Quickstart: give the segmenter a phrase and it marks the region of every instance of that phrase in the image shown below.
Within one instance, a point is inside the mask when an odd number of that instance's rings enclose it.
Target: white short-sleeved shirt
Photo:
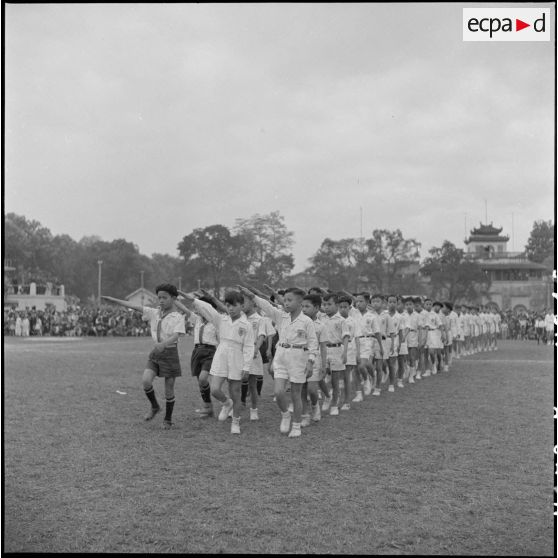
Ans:
[[[265,318],[256,312],[253,312],[250,316],[246,316],[247,319],[251,324],[253,328],[254,338],[255,343],[260,335],[266,336],[266,329]]]
[[[380,332],[380,319],[379,315],[371,311],[367,310],[364,314],[361,314],[362,317],[360,322],[361,332],[361,336],[370,336],[375,335]]]
[[[253,328],[244,313],[241,313],[240,317],[233,321],[228,314],[222,314],[218,312],[209,304],[203,301],[195,299],[193,303],[194,307],[205,319],[214,324],[218,332],[220,341],[214,360],[226,350],[233,350],[242,353],[243,360],[242,369],[248,371],[250,370],[254,353],[254,341]]]
[[[267,301],[255,295],[254,299],[259,308],[273,321],[279,334],[278,346],[283,343],[298,346],[306,347],[309,356],[316,358],[318,351],[318,343],[313,320],[301,312],[293,321],[289,312],[277,309]]]
[[[383,337],[388,338],[396,333],[395,324],[393,318],[386,309],[379,315],[380,325],[380,331]]]
[[[206,321],[200,316],[194,313],[193,313],[190,320],[194,325],[194,344],[206,344],[216,346],[219,344],[219,340],[218,333],[213,323]],[[203,331],[201,329],[204,324]],[[201,339],[200,336],[200,330],[201,332]]]
[[[185,334],[185,324],[184,317],[180,312],[172,311],[167,314],[161,319],[161,312],[159,308],[153,308],[145,306],[144,305],[142,319],[145,321],[149,321],[152,339],[157,343],[167,341],[174,333]],[[157,338],[159,323],[160,321],[160,339]]]
[[[274,326],[273,325],[272,321],[269,317],[260,314],[264,324],[265,334],[266,337],[273,336],[276,334],[276,330]]]
[[[331,317],[326,314],[319,320],[324,325],[324,331],[322,336],[324,341],[334,344],[341,343],[343,336],[343,323],[345,320],[338,312]]]

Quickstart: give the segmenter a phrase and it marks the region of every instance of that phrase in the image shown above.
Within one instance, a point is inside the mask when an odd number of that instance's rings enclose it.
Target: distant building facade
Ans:
[[[517,312],[524,310],[539,310],[552,307],[552,295],[553,283],[551,271],[544,265],[528,260],[524,252],[507,252],[508,235],[502,235],[502,228],[494,227],[492,223],[488,225],[481,223],[479,227],[470,231],[470,235],[465,241],[467,257],[477,262],[483,271],[487,273],[491,281],[491,285],[487,294],[483,296],[482,303],[494,305],[500,310],[513,310]]]
[[[156,306],[158,303],[158,298],[156,294],[142,287],[126,296],[124,299],[133,304],[144,306]]]

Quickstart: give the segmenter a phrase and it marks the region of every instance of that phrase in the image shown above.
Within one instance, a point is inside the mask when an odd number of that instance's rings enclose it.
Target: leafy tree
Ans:
[[[542,263],[547,258],[550,256],[554,257],[555,253],[555,246],[554,242],[555,230],[555,225],[550,221],[539,220],[541,221],[535,221],[526,246],[525,248],[528,259],[534,262]]]
[[[364,250],[358,252],[357,260],[360,273],[368,277],[372,288],[383,293],[394,292],[417,292],[419,286],[415,276],[415,281],[404,280],[405,276],[404,272],[410,264],[418,262],[420,243],[413,239],[405,239],[400,229],[392,231],[384,229],[377,229],[372,232],[372,237],[366,240]]]
[[[430,257],[426,258],[421,269],[421,273],[430,278],[433,297],[439,297],[451,300],[461,300],[478,301],[483,293],[487,292],[490,286],[490,278],[475,261],[466,259],[463,250],[458,248],[449,241],[445,240],[441,247],[435,247],[429,250]]]
[[[256,214],[247,219],[237,219],[234,231],[238,238],[240,250],[238,255],[242,262],[241,266],[251,279],[261,284],[266,283],[273,285],[277,284],[294,268],[294,259],[291,251],[294,243],[293,238],[293,232],[289,231],[284,223],[284,219],[278,211],[265,215]]]
[[[238,238],[233,237],[228,228],[222,225],[213,225],[203,228],[198,228],[188,235],[184,236],[182,240],[178,245],[179,254],[183,259],[188,272],[186,276],[187,285],[197,287],[197,280],[201,279],[206,283],[211,283],[215,292],[219,292],[221,286],[234,283],[242,274],[243,270],[238,257],[240,246]]]
[[[309,259],[311,266],[307,269],[307,273],[314,275],[327,285],[330,289],[334,290],[347,289],[352,290],[356,289],[357,276],[358,274],[356,267],[357,261],[356,256],[358,245],[358,240],[351,238],[336,241],[328,238],[325,238],[317,252]]]

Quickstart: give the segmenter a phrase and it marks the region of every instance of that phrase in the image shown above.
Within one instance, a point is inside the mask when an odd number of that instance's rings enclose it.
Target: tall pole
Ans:
[[[181,290],[182,290],[181,280],[181,276],[179,276],[178,279],[178,289]]]
[[[141,277],[140,281],[141,289],[141,301],[142,307],[144,304],[144,272],[142,269],[140,272],[140,277]]]
[[[489,225],[488,224],[487,209],[487,199],[483,200],[485,201],[485,224]]]
[[[102,271],[102,267],[103,261],[98,259],[98,304],[100,308],[101,300],[101,285]]]
[[[515,240],[513,234],[513,211],[512,213],[512,252],[515,252]]]

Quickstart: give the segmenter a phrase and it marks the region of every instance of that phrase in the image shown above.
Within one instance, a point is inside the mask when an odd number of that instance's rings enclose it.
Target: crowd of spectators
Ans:
[[[133,336],[150,336],[148,323],[142,320],[140,314],[131,310],[112,306],[90,307],[70,306],[66,311],[60,312],[51,307],[45,310],[28,309],[24,310],[4,310],[4,335],[13,336],[69,336],[73,337],[92,336],[118,336],[122,337]],[[510,310],[501,313],[501,339],[547,341],[547,331],[541,324],[552,310],[544,310],[515,313]]]
[[[72,306],[62,312],[56,311],[53,307],[43,310],[30,309],[24,310],[4,310],[4,335],[25,337],[30,336],[67,336],[71,337],[94,336],[150,336],[149,324],[141,319],[141,314],[130,310],[109,306],[98,308]]]

